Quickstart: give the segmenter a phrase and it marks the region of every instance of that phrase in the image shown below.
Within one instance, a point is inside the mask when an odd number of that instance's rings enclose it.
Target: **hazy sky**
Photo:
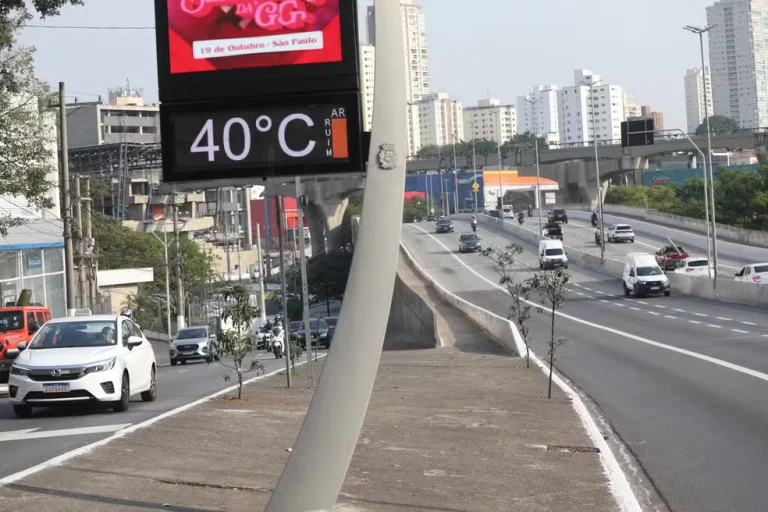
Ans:
[[[645,0],[641,2],[622,0],[551,0],[547,1],[497,0],[421,0],[426,16],[433,91],[446,91],[466,105],[474,105],[478,99],[493,96],[511,103],[535,84],[572,85],[574,68],[592,68],[609,82],[624,86],[634,100],[664,112],[666,128],[686,128],[683,77],[687,68],[698,67],[700,62],[698,38],[682,29],[686,24],[705,25],[705,7],[715,0]],[[145,96],[154,102],[157,98],[155,44],[154,31],[68,30],[26,28],[21,42],[37,47],[37,72],[41,78],[54,84],[65,81],[70,92],[70,101],[76,96],[82,101],[91,100],[130,79],[135,86],[144,88]],[[154,26],[153,0],[86,0],[86,6],[65,8],[62,16],[38,23],[53,25]],[[360,0],[361,17],[370,0]]]

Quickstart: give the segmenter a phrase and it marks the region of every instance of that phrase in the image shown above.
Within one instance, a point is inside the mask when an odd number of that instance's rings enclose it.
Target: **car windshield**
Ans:
[[[669,247],[668,248],[668,252],[670,252],[672,254],[678,254],[678,250],[679,252],[680,253],[684,253],[686,252],[684,248],[681,246],[677,246],[677,248],[671,246]]]
[[[117,341],[116,332],[116,321],[79,321],[48,323],[44,325],[34,338],[30,345],[29,349],[44,349],[86,347],[99,347],[116,345]]]
[[[449,219],[440,219],[436,222],[441,225],[449,225],[453,222]]]
[[[22,329],[24,324],[23,319],[23,313],[20,311],[5,311],[0,313],[0,332],[6,332],[18,330]]]
[[[641,267],[637,269],[637,276],[643,277],[652,276],[663,275],[662,270],[658,267]]]
[[[336,326],[338,322],[338,318],[332,317],[328,318],[325,318],[325,321],[327,325],[331,327],[335,327]]]
[[[754,267],[755,273],[768,273],[768,265],[757,265]]]
[[[299,321],[293,321],[295,322],[290,322],[289,326],[290,330],[302,330],[303,328],[303,322]]]
[[[565,214],[565,210],[563,209],[554,209],[553,212],[554,214],[559,215]]]
[[[632,231],[632,230],[631,226],[617,226],[616,229],[616,231]]]
[[[550,256],[554,256],[561,255],[563,254],[563,250],[559,248],[555,248],[551,249],[546,249],[545,254],[545,255]]]
[[[687,264],[688,267],[706,267],[708,262],[706,261],[708,260],[696,260],[692,261],[689,261]]]
[[[206,329],[202,328],[194,328],[190,329],[184,329],[177,334],[177,339],[186,339],[205,338],[207,337],[207,333]]]
[[[463,241],[476,241],[480,240],[478,235],[470,234],[464,234],[466,235],[461,235],[460,240]]]

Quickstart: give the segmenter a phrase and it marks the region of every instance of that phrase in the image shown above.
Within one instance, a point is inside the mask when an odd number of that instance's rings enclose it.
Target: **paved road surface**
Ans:
[[[203,362],[174,367],[158,367],[158,399],[152,403],[143,403],[139,397],[134,398],[128,411],[124,413],[115,413],[111,411],[56,412],[39,409],[33,418],[23,420],[17,419],[7,398],[0,398],[0,440],[3,433],[34,428],[44,431],[122,424],[137,424],[233,385],[234,380],[225,383],[224,376],[232,371],[216,363],[208,364]],[[74,449],[108,437],[112,433],[102,433],[37,439],[25,441],[0,441],[0,478],[16,473]],[[269,353],[261,353],[256,356],[264,364],[267,374],[285,366],[285,359],[277,360]]]
[[[766,507],[762,476],[768,472],[768,444],[765,435],[768,418],[768,319],[760,309],[677,296],[646,299],[624,298],[619,280],[570,265],[574,279],[569,302],[562,311],[570,316],[556,318],[557,335],[570,340],[558,353],[558,368],[599,405],[607,418],[631,449],[674,511],[760,510]],[[403,241],[418,261],[440,284],[465,299],[505,317],[509,306],[509,298],[493,286],[497,278],[490,263],[479,254],[457,254],[458,235],[434,235],[432,224],[422,223],[403,227]],[[498,246],[521,242],[526,250],[521,263],[523,275],[539,270],[533,247],[492,228],[481,228],[480,235]],[[536,314],[532,323],[532,347],[540,354],[547,353],[543,341],[549,338],[549,317]],[[456,220],[457,232],[470,230],[466,221]]]

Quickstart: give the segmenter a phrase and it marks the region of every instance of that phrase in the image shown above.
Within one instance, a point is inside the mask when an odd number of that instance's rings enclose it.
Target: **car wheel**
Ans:
[[[30,417],[32,413],[32,407],[28,405],[22,404],[16,404],[12,406],[16,417],[21,419],[25,419]]]
[[[183,359],[179,362],[183,365],[186,365],[187,363],[187,361]]]
[[[630,243],[634,243],[635,241],[634,237],[633,239],[632,237],[630,240]]]
[[[625,297],[629,297],[631,292],[629,288],[628,288],[624,282],[621,284],[623,285],[624,293]]]
[[[178,363],[178,361],[174,359],[171,359],[170,362],[171,366],[176,366]]]
[[[214,356],[212,355],[210,355],[205,359],[208,364],[209,364],[213,363],[214,359]]]
[[[670,291],[666,291],[665,293],[664,291],[664,295],[667,297],[668,297],[672,294],[671,293]]]
[[[540,262],[540,268],[542,271],[544,267],[543,263]]]
[[[156,400],[157,393],[156,384],[157,379],[156,374],[156,369],[153,364],[151,372],[151,382],[149,390],[145,391],[141,393],[141,397],[144,402],[152,402]]]
[[[128,410],[130,403],[130,384],[128,374],[124,371],[121,384],[121,396],[119,401],[112,407],[115,412],[124,412]]]

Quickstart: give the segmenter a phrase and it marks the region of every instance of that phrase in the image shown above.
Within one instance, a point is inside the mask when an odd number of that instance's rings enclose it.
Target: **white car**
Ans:
[[[635,239],[635,235],[632,227],[627,224],[617,224],[608,226],[606,233],[606,238],[608,242],[616,243],[619,242],[627,242],[634,243]]]
[[[511,206],[504,206],[503,211],[503,218],[508,219],[506,218],[514,219],[515,217],[514,208]]]
[[[737,281],[757,283],[768,283],[768,263],[764,263],[760,264],[752,264],[745,267],[738,273],[736,275],[735,280]]]
[[[711,271],[714,276],[714,265],[708,264],[707,258],[701,257],[690,257],[685,260],[681,260],[674,272],[676,274],[701,277],[708,277]]]
[[[38,331],[30,342],[19,344],[22,351],[12,364],[9,382],[9,396],[16,415],[22,418],[30,416],[34,407],[48,407],[79,403],[107,404],[117,412],[128,410],[131,396],[140,394],[145,402],[155,401],[157,393],[157,367],[153,348],[136,324],[127,317],[112,315],[69,317],[50,320]]]

